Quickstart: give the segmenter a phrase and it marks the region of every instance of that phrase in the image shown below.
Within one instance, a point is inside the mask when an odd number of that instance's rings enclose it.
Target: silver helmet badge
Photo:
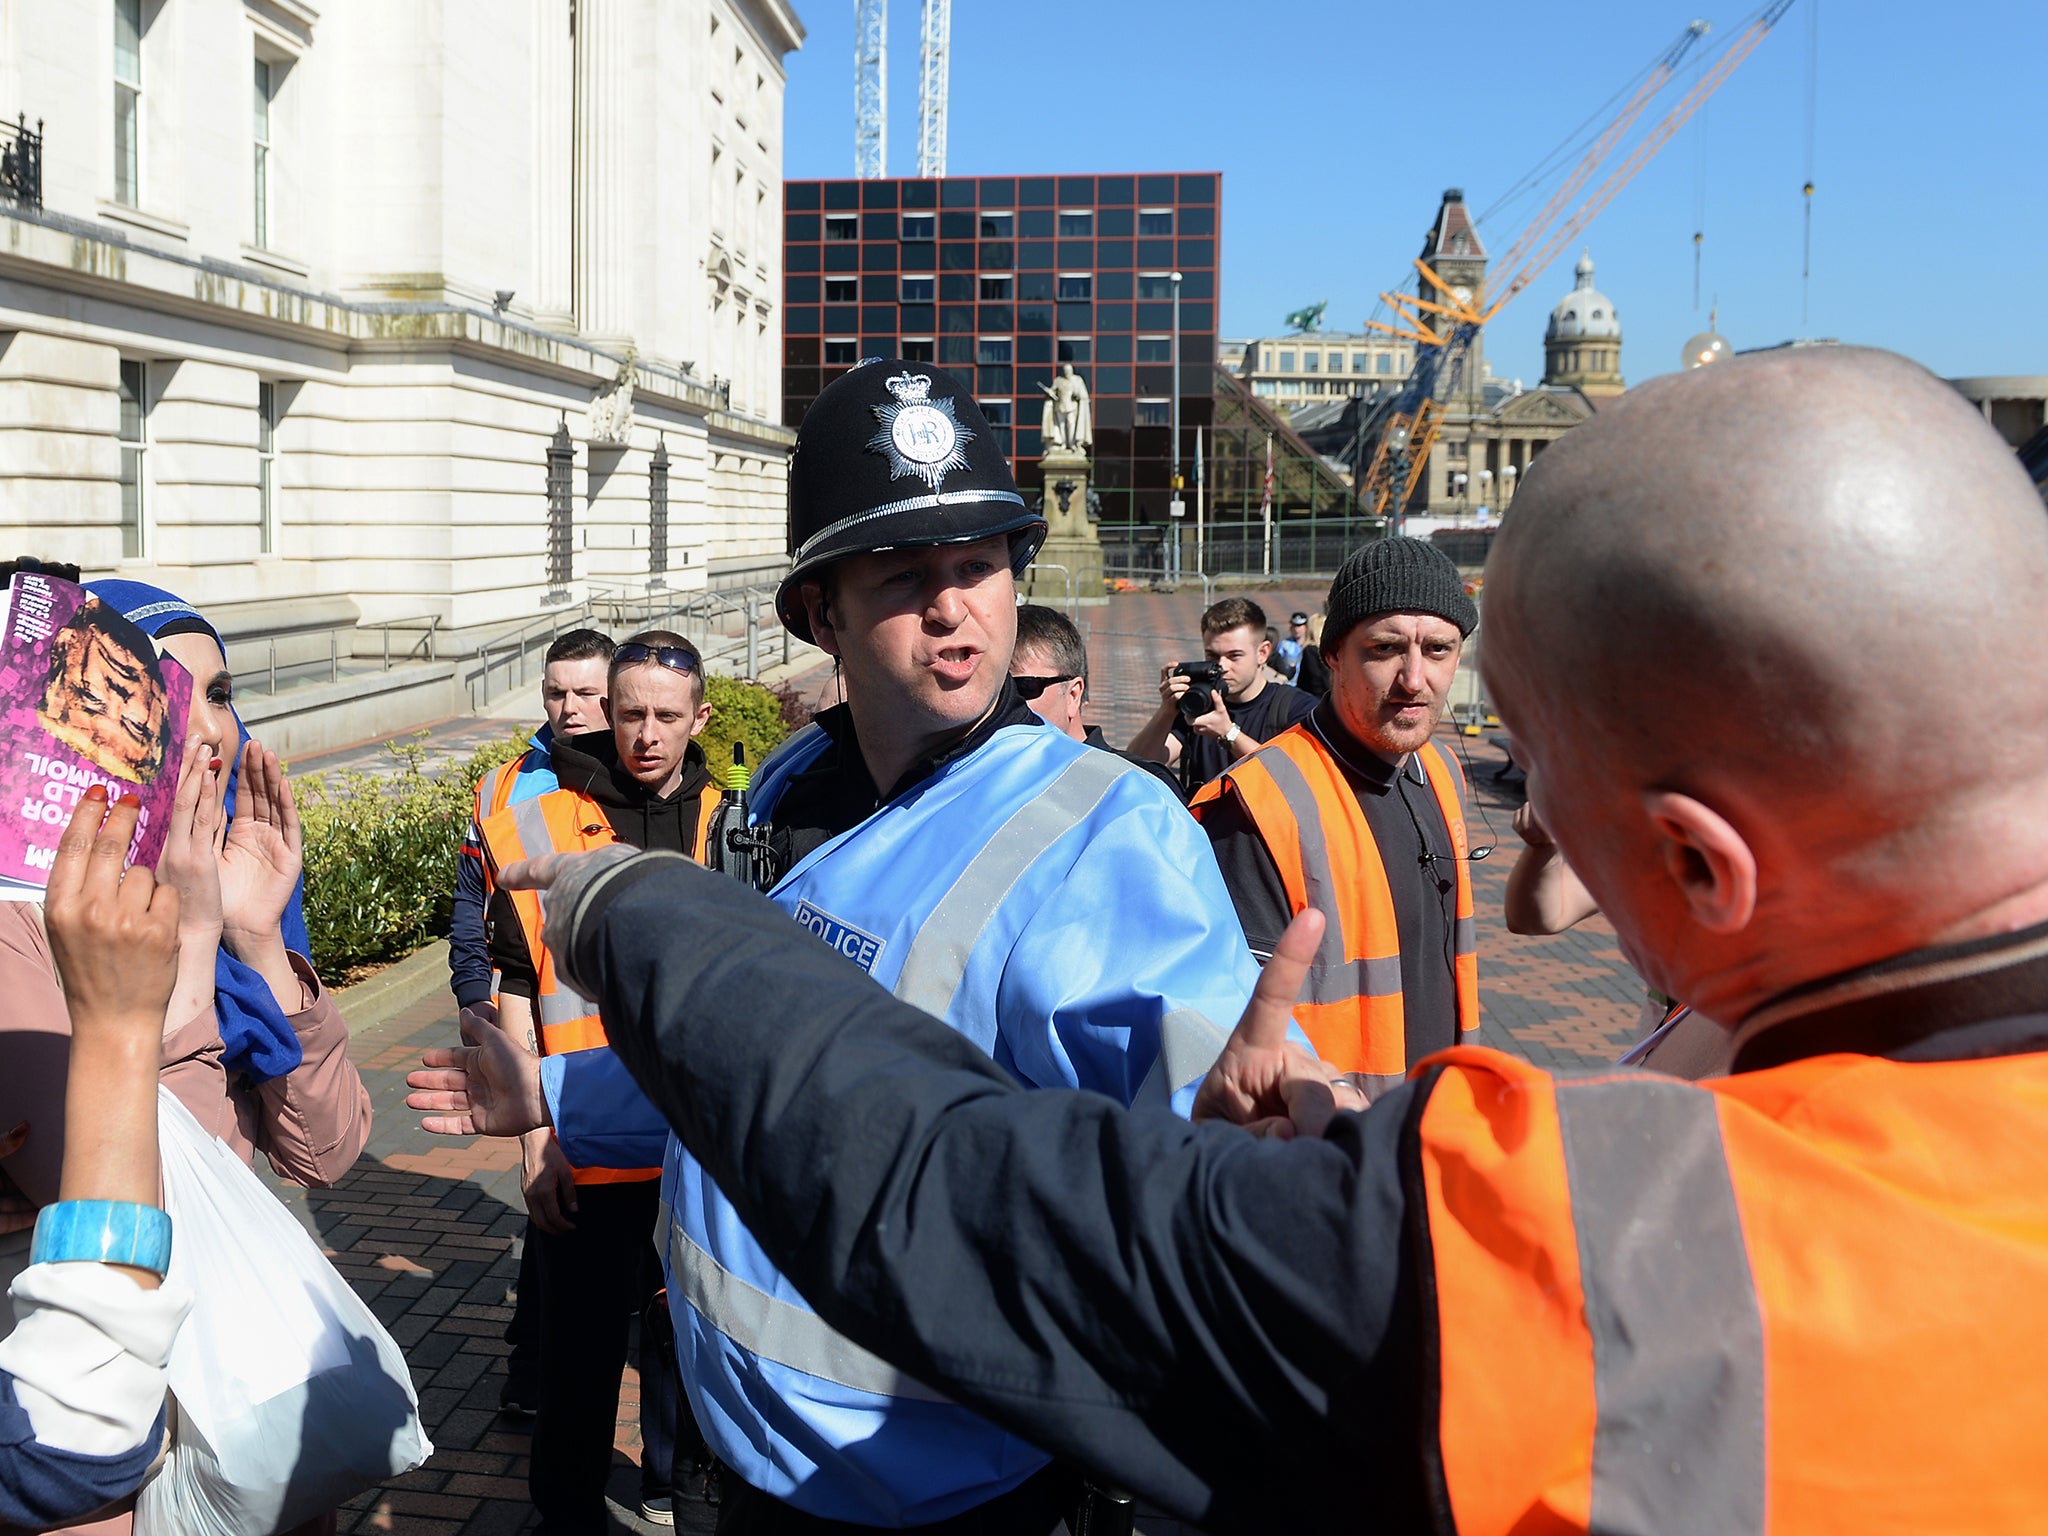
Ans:
[[[931,398],[932,379],[902,372],[883,382],[895,402],[872,407],[881,426],[865,446],[884,455],[891,465],[891,478],[919,476],[936,492],[947,472],[968,467],[962,447],[976,435],[956,418],[952,398]]]

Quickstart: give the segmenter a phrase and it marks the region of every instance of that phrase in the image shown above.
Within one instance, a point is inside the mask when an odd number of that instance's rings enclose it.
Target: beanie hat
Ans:
[[[1400,612],[1431,614],[1453,624],[1467,637],[1478,623],[1478,612],[1452,560],[1431,543],[1405,536],[1382,538],[1358,548],[1344,561],[1332,583],[1326,606],[1327,618],[1321,642],[1325,651],[1335,650],[1354,626],[1377,615]]]

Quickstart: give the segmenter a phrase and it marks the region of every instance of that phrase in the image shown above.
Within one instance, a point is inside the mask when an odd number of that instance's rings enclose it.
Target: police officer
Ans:
[[[1125,1103],[1187,1101],[1257,979],[1212,855],[1174,796],[1147,773],[1043,723],[1006,675],[1016,633],[1016,582],[1047,530],[1019,493],[996,435],[955,380],[925,364],[871,361],[834,382],[815,400],[800,429],[790,478],[791,568],[776,601],[784,626],[838,660],[848,696],[772,756],[754,780],[752,810],[786,871],[770,894],[802,926],[897,994],[942,1019],[1031,1087],[1091,1089]],[[820,1322],[774,1268],[701,1165],[670,1143],[665,1177],[670,1293],[686,1382],[707,1440],[744,1485],[727,1489],[721,1531],[806,1533],[829,1522],[1042,1536],[1071,1509],[1077,1486],[1043,1454],[863,1353]],[[557,1093],[556,1127],[569,1156],[630,1160],[631,1106],[597,1084],[606,1068],[574,1058],[547,1068]],[[627,1082],[628,1098],[660,1146],[667,1128]]]

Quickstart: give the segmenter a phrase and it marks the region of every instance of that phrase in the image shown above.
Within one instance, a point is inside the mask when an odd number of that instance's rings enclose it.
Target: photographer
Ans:
[[[1180,767],[1182,782],[1191,789],[1213,778],[1310,713],[1315,699],[1268,677],[1265,665],[1272,648],[1266,637],[1268,618],[1256,602],[1233,596],[1213,604],[1201,617],[1206,662],[1172,665],[1162,670],[1159,709],[1128,745],[1130,753]]]

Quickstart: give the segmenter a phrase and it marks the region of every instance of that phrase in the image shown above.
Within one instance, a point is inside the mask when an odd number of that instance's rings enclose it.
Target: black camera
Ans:
[[[1179,699],[1179,710],[1183,719],[1189,722],[1213,712],[1216,706],[1216,693],[1223,688],[1223,668],[1219,662],[1205,661],[1178,664],[1174,669],[1175,674],[1189,679],[1189,686]]]

